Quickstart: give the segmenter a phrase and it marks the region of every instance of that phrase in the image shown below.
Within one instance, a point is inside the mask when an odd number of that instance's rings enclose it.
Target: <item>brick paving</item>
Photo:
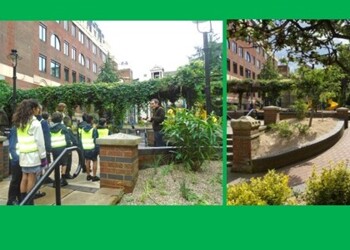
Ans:
[[[322,154],[295,164],[290,165],[276,170],[278,172],[282,172],[290,176],[290,185],[293,187],[303,185],[306,181],[311,175],[313,166],[319,174],[323,167],[329,167],[333,163],[337,163],[342,161],[346,162],[350,160],[350,129],[346,129],[341,139],[333,146]],[[230,173],[229,169],[227,174],[228,178],[228,184],[233,184],[238,182],[243,179],[248,179],[254,177],[265,175],[263,173],[255,174],[250,174]]]

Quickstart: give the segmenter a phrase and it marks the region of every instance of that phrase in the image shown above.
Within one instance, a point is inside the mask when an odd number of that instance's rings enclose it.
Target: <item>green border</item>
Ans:
[[[191,0],[179,0],[171,2],[166,2],[162,0],[143,1],[145,0],[124,1],[104,0],[102,1],[62,0],[58,2],[49,2],[45,0],[36,0],[35,2],[24,0],[18,0],[14,1],[3,1],[1,5],[2,10],[0,19],[5,20],[62,20],[66,19],[85,20],[151,20],[203,20],[208,19],[215,20],[219,20],[235,18],[339,18],[345,18],[349,17],[349,12],[347,7],[349,4],[347,0],[339,0],[330,2],[297,0],[292,1],[282,0],[269,0],[265,1],[257,0],[243,1],[227,0],[207,1]]]
[[[203,249],[315,249],[346,249],[347,244],[350,207],[313,207],[230,207],[224,206],[166,207],[149,207],[145,206],[133,207],[84,207],[80,206],[64,207],[0,207],[2,248],[36,248],[63,247],[85,249],[104,249],[108,247],[134,249],[164,249],[168,248]],[[318,0],[270,1],[253,0],[247,1],[221,0],[209,2],[205,1],[186,1],[182,0],[167,2],[158,0],[148,1],[141,0],[127,1],[71,1],[63,0],[58,2],[18,0],[2,2],[0,20],[9,20],[119,20],[222,20],[236,18],[350,18],[350,2],[343,0],[324,3]],[[226,76],[226,63],[223,59],[223,71]],[[226,56],[225,45],[223,51]]]

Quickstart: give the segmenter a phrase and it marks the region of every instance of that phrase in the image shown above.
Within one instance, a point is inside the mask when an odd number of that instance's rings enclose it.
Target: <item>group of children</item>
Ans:
[[[30,99],[23,101],[19,104],[13,117],[13,125],[9,137],[9,147],[11,174],[12,176],[9,188],[7,205],[19,204],[34,186],[39,176],[46,171],[51,160],[51,153],[53,160],[56,160],[67,147],[74,146],[80,147],[84,151],[85,164],[82,171],[87,173],[86,181],[99,181],[100,179],[97,175],[97,158],[99,154],[99,148],[96,144],[96,139],[110,134],[106,126],[106,119],[100,119],[99,124],[96,129],[93,124],[94,120],[92,115],[83,113],[83,120],[78,126],[78,132],[75,136],[71,128],[72,122],[69,116],[64,113],[66,105],[62,102],[57,106],[57,111],[52,114],[50,120],[47,114],[41,114],[42,109],[40,105],[36,100]],[[67,179],[73,178],[70,173],[72,162],[72,153],[64,155],[59,162],[61,170],[60,186],[64,186],[68,185]],[[36,198],[46,195],[42,192],[38,192],[34,198]],[[55,183],[51,178],[47,178],[44,183]],[[34,204],[33,199],[30,199],[27,204]]]

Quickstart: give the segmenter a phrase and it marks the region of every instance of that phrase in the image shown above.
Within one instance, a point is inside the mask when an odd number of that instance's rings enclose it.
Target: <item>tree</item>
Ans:
[[[261,79],[270,80],[279,78],[279,73],[276,66],[275,65],[271,57],[269,57],[265,64],[264,64],[262,69],[259,75],[258,74],[258,79]]]
[[[209,37],[208,48],[209,46],[210,57],[209,62],[210,60],[210,69],[212,76],[221,76],[222,74],[221,67],[222,69],[222,43],[218,42],[219,40],[217,36],[217,34],[214,34]],[[189,61],[194,61],[199,60],[204,61],[204,51],[202,47],[195,47],[196,53],[189,57]]]
[[[286,50],[288,58],[293,61],[298,60],[311,63],[320,63],[324,65],[329,65],[336,64],[346,72],[350,74],[350,69],[349,65],[344,65],[339,58],[339,49],[344,40],[350,40],[350,20],[300,20],[296,19],[290,20],[269,20],[256,19],[252,20],[228,20],[228,36],[234,38],[243,38],[250,37],[253,42],[275,51]]]
[[[100,68],[100,72],[95,82],[102,82],[109,83],[118,82],[119,80],[118,74],[116,69],[117,67],[116,63],[111,57],[109,53],[108,54],[105,62]]]
[[[264,19],[244,20],[229,20],[227,23],[228,37],[239,39],[244,39],[248,37],[255,43],[267,49],[274,51],[285,51],[290,62],[291,61],[311,65],[319,64],[324,66],[331,65],[336,65],[341,68],[346,75],[350,75],[350,68],[349,59],[346,60],[340,55],[345,53],[343,43],[350,41],[350,20],[301,20],[297,19],[285,20],[270,20]],[[342,83],[342,94],[346,89],[346,83]],[[343,94],[341,103],[345,102],[345,94]]]
[[[311,106],[311,113],[309,123],[309,127],[313,126],[312,125],[312,121],[313,115],[317,108],[321,102],[327,102],[328,99],[336,96],[337,93],[339,93],[340,86],[340,82],[344,75],[339,71],[339,68],[333,67],[331,66],[324,69],[313,69],[309,67],[305,66],[300,68],[299,68],[297,73],[294,77],[296,78],[295,87],[297,91],[298,96],[302,98],[307,98]]]

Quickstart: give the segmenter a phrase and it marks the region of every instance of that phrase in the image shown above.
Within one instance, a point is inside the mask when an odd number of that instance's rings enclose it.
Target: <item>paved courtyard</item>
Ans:
[[[124,192],[120,189],[104,188],[100,188],[100,182],[94,182],[86,180],[86,173],[81,173],[76,178],[71,180],[67,180],[69,185],[61,188],[61,201],[62,205],[113,205],[117,203],[121,198]],[[55,190],[52,186],[52,184],[46,184],[48,185],[43,185],[40,191],[46,193],[46,196],[35,200],[35,205],[55,205]],[[11,176],[0,182],[0,205],[5,205],[7,201],[8,189]],[[71,173],[72,174],[76,171],[77,165],[77,156],[76,152],[73,152],[73,161]],[[52,173],[50,178],[54,178],[54,173]]]
[[[314,165],[317,171],[317,172],[321,172],[322,168],[329,166],[330,163],[336,163],[342,161],[346,162],[350,160],[350,129],[346,129],[341,139],[333,146],[329,149],[323,153],[319,155],[295,164],[290,165],[279,169],[276,171],[282,172],[290,176],[290,185],[295,188],[303,186],[306,181],[311,175],[313,167]],[[264,175],[262,173],[256,174],[249,174],[231,173],[229,168],[228,170],[228,184],[233,184],[238,182],[243,179],[248,179],[252,177],[260,176]]]

